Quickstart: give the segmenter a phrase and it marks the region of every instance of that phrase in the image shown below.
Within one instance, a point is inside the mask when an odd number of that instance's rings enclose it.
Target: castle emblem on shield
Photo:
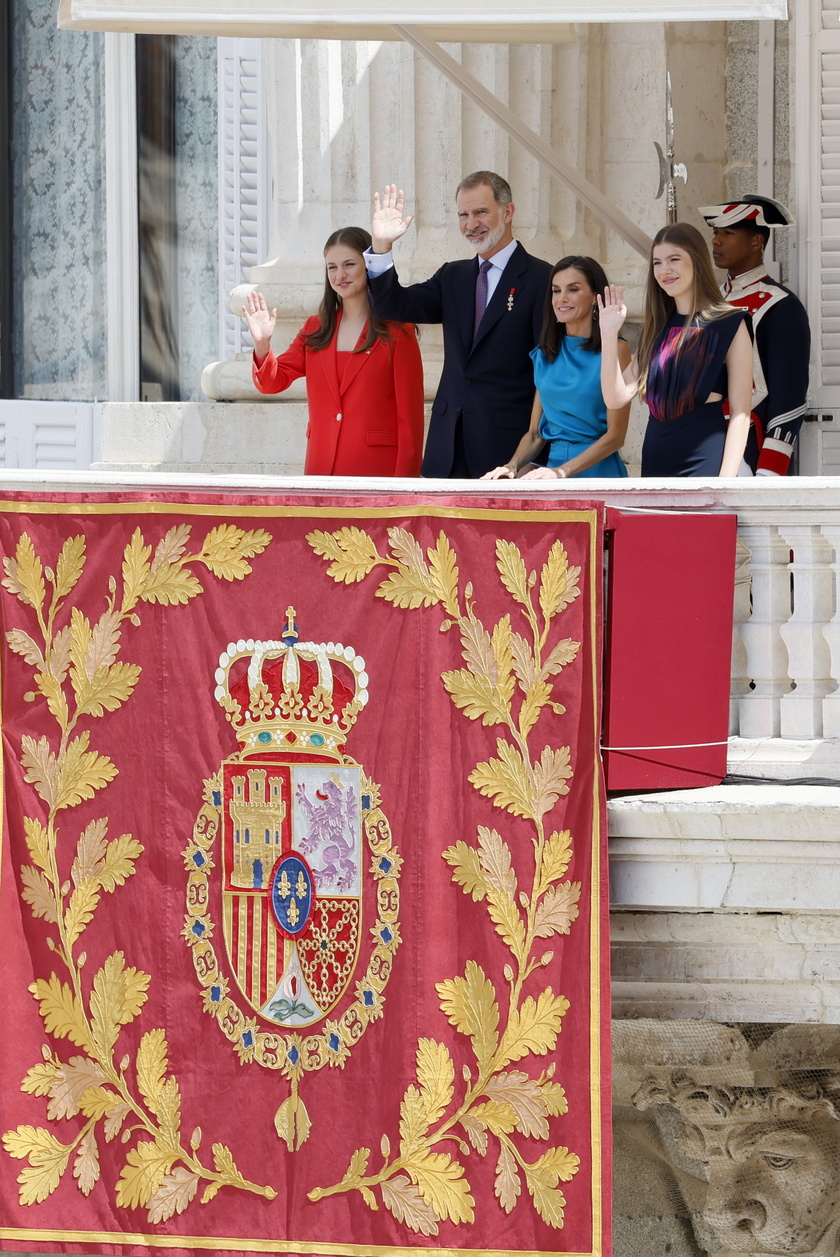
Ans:
[[[370,699],[364,660],[350,646],[301,640],[293,608],[289,608],[281,640],[232,642],[219,658],[215,694],[235,732],[240,747],[205,785],[205,800],[184,856],[188,872],[186,937],[203,990],[205,1010],[212,1014],[243,1060],[281,1071],[292,1087],[274,1118],[279,1134],[294,1151],[308,1136],[309,1118],[299,1091],[304,1075],[328,1065],[342,1067],[370,1023],[383,1015],[384,994],[399,939],[399,857],[379,801],[379,789],[343,750],[348,734]]]

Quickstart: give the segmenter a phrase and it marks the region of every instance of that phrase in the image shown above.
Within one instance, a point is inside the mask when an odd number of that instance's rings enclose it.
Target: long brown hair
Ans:
[[[608,284],[607,276],[599,263],[591,257],[574,255],[562,258],[553,268],[544,304],[542,325],[539,342],[539,347],[549,362],[553,362],[559,354],[562,342],[567,334],[565,325],[557,320],[552,303],[552,286],[555,275],[560,271],[573,268],[579,271],[585,278],[593,294],[593,306],[591,331],[582,348],[597,354],[601,352],[601,335],[597,305],[595,301],[596,294],[603,293]]]
[[[694,279],[691,308],[676,348],[678,354],[695,317],[704,322],[714,321],[732,312],[733,307],[723,300],[713,269],[707,243],[702,234],[692,224],[681,222],[663,227],[655,236],[652,247],[662,244],[672,244],[684,251],[692,262]],[[675,312],[676,306],[673,298],[662,289],[655,277],[651,252],[645,295],[643,331],[637,357],[639,372],[639,395],[644,398],[649,367],[655,344],[660,334]]]
[[[324,294],[318,311],[319,329],[304,335],[309,350],[322,350],[330,344],[336,332],[339,311],[342,304],[341,299],[330,284],[329,279],[325,277]],[[361,255],[371,246],[372,240],[369,232],[359,227],[346,227],[331,233],[323,249],[324,254],[335,245],[345,245]],[[368,352],[377,340],[389,345],[393,335],[389,324],[377,316],[371,306],[369,312],[367,326],[367,335],[363,344],[351,351],[355,353]]]

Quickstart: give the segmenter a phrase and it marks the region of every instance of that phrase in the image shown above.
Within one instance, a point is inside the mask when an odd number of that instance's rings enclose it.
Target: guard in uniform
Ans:
[[[749,309],[754,324],[754,389],[752,403],[755,438],[751,435],[745,456],[758,475],[788,475],[794,447],[805,412],[809,378],[810,332],[806,311],[797,296],[767,273],[762,255],[772,228],[794,224],[788,209],[768,196],[751,195],[724,205],[700,207],[699,212],[713,230],[712,251],[715,265],[728,273],[720,291],[730,304]]]

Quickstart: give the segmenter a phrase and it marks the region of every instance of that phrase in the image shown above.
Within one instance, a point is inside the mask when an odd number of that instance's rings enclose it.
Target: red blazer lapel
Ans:
[[[324,375],[324,380],[334,399],[336,413],[340,413],[342,408],[341,403],[341,392],[336,353],[336,348],[342,311],[338,310],[336,328],[332,339],[328,345],[317,355]]]
[[[384,346],[376,339],[370,349],[359,353],[354,352],[347,361],[344,371],[343,377],[339,382],[339,388],[343,394],[347,391],[359,372],[370,360],[373,354],[385,350]],[[358,340],[362,343],[367,334],[367,324]]]

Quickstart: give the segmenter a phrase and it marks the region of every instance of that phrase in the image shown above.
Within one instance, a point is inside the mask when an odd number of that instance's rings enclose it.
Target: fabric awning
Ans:
[[[230,0],[60,0],[59,23],[61,28],[127,32],[204,34],[220,36],[299,37],[339,39],[397,39],[391,24],[396,18],[402,26],[420,25],[430,37],[442,40],[555,42],[569,37],[563,25],[575,22],[623,22],[752,19],[787,19],[787,0],[631,0],[526,0],[512,8],[510,0],[408,0],[396,9],[392,0],[312,0],[239,0],[233,5]]]

